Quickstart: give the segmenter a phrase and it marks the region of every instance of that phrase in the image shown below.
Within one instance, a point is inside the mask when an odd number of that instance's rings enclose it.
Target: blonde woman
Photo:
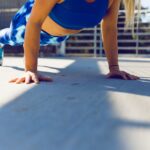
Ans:
[[[92,27],[96,25],[102,21],[101,26],[102,30],[102,34],[104,47],[108,62],[109,72],[106,76],[108,78],[121,78],[127,80],[135,80],[139,79],[139,77],[120,70],[118,62],[118,54],[117,27],[118,13],[121,0],[34,0],[28,0],[15,15],[12,20],[9,28],[4,29],[0,31],[0,45],[3,46],[6,44],[15,45],[23,45],[24,49],[25,71],[21,77],[17,77],[8,81],[15,83],[24,83],[28,84],[32,82],[38,83],[41,81],[52,81],[51,77],[46,76],[38,73],[37,69],[38,61],[38,57],[40,45],[46,45],[50,44],[59,43],[67,39],[71,34],[75,34],[80,32],[84,28]],[[126,23],[128,26],[133,21],[135,0],[124,0],[124,2],[127,14]]]

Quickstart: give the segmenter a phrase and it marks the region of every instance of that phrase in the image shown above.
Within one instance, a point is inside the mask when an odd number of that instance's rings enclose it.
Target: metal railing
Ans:
[[[118,28],[118,43],[119,53],[132,53],[137,55],[140,54],[145,54],[150,53],[150,18],[148,22],[144,22],[139,18],[135,20],[135,36],[132,35],[131,31],[124,32],[124,26],[125,12],[121,9],[119,15]],[[87,55],[91,55],[98,56],[96,55],[102,56],[104,55],[104,51],[103,44],[101,39],[101,35],[100,24],[92,28],[86,28],[81,32],[77,34],[71,35],[69,39],[61,44],[60,46],[56,45],[59,50],[58,52],[62,55],[74,55],[78,54]],[[0,8],[0,14],[1,12],[0,21],[0,28],[8,27],[11,18],[26,0],[14,0],[13,3],[8,3],[8,1],[6,0],[0,0],[1,3]],[[150,10],[141,10],[141,12],[143,19],[145,14],[149,15],[149,19],[150,17]]]
[[[143,54],[150,54],[150,19],[144,22],[143,23],[142,18],[147,17],[145,16],[150,15],[150,10],[142,10],[141,13],[140,17],[136,17],[135,22],[134,36],[131,31],[132,30],[124,31],[125,10],[120,10],[119,14],[118,25],[118,43],[119,53],[126,53],[124,54],[131,53],[136,55]],[[66,41],[62,43],[61,47],[60,54],[65,55],[73,54],[81,54],[81,53],[86,55],[88,53],[95,56],[100,55],[98,56],[103,56],[104,52],[103,44],[101,39],[101,35],[100,24],[92,28],[84,29],[83,31],[77,34],[71,35],[71,37]],[[134,13],[137,14],[137,11]]]
[[[24,2],[25,4],[26,0],[12,0],[14,1],[8,0],[0,0],[0,29],[7,27],[11,24],[10,23],[12,17],[18,10],[23,4]]]

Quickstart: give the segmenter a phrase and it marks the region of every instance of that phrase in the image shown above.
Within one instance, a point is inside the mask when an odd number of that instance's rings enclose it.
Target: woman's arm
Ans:
[[[139,77],[132,75],[124,71],[120,71],[118,61],[118,30],[117,26],[118,22],[118,14],[121,0],[113,0],[113,2],[108,11],[106,15],[103,19],[101,23],[102,34],[102,38],[105,51],[106,56],[108,61],[108,65],[109,67],[110,73],[107,74],[107,78],[121,78],[127,80],[132,80],[139,79]]]
[[[37,60],[39,52],[40,44],[40,35],[41,27],[43,22],[50,12],[55,5],[58,1],[59,0],[35,0],[35,2],[32,9],[31,14],[29,18],[28,22],[26,26],[25,38],[24,43],[24,53],[25,67],[25,71],[28,71],[37,72],[37,64],[38,64]]]
[[[118,65],[118,39],[117,41],[118,33],[117,25],[118,19],[118,15],[120,3],[120,0],[113,0],[113,2],[108,11],[106,15],[103,19],[101,23],[102,34],[102,38],[105,51],[106,56],[108,61],[108,64],[111,71],[111,68],[115,68],[111,66],[116,65]],[[116,68],[120,68],[117,66],[116,66],[115,67]]]
[[[25,73],[19,77],[14,78],[8,81],[10,82],[14,82],[18,84],[24,82],[27,84],[29,84],[31,80],[32,81],[36,83],[39,83],[39,81],[52,81],[52,80],[49,76],[45,76],[37,73],[37,67],[38,63],[37,60],[39,52],[40,44],[40,33],[43,21],[44,21],[52,9],[58,1],[59,0],[35,0],[34,4],[32,8],[31,14],[27,23],[26,27],[24,45],[23,43],[24,51],[25,70]]]

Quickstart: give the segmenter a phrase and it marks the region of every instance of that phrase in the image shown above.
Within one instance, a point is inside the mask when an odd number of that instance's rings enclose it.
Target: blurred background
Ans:
[[[142,4],[142,8],[141,15],[140,17],[136,17],[135,22],[135,35],[133,36],[130,30],[126,31],[124,31],[124,26],[125,14],[124,10],[123,5],[121,5],[119,14],[118,27],[119,35],[118,33],[119,47],[119,54],[126,55],[144,55],[148,56],[150,53],[150,4],[149,0],[141,0]],[[96,27],[85,29],[79,33],[71,36],[68,40],[64,42],[59,45],[50,45],[45,47],[41,47],[40,54],[41,57],[56,56],[56,55],[75,56],[105,56],[101,39],[101,36],[100,25],[94,26]],[[0,0],[0,29],[4,28],[9,27],[12,16],[16,13],[19,8],[24,4],[26,0]],[[12,47],[6,44],[5,49],[5,55],[13,55],[18,56],[18,55],[22,56],[23,54],[23,50],[22,46],[18,46]],[[137,11],[134,13],[137,14]]]

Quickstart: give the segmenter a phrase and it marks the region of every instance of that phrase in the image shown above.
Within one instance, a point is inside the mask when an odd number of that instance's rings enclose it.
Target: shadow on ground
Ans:
[[[150,122],[124,118],[125,117],[120,118],[116,115],[116,111],[112,103],[116,100],[122,101],[122,99],[110,97],[111,93],[115,93],[130,94],[142,96],[150,96],[148,90],[150,87],[150,80],[146,79],[135,81],[127,81],[114,79],[112,80],[105,79],[105,77],[97,63],[97,59],[76,59],[72,65],[62,69],[56,67],[58,66],[41,65],[41,67],[57,69],[61,72],[57,74],[46,72],[40,72],[50,75],[54,78],[54,82],[50,83],[46,83],[42,82],[40,85],[36,85],[32,88],[16,98],[0,109],[0,149],[5,150],[50,150],[101,150],[126,150],[128,146],[127,146],[122,132],[119,131],[123,128],[136,129],[150,129]],[[11,67],[17,70],[24,70],[20,67],[6,65],[5,67]],[[127,101],[135,101],[135,99],[130,99]]]

